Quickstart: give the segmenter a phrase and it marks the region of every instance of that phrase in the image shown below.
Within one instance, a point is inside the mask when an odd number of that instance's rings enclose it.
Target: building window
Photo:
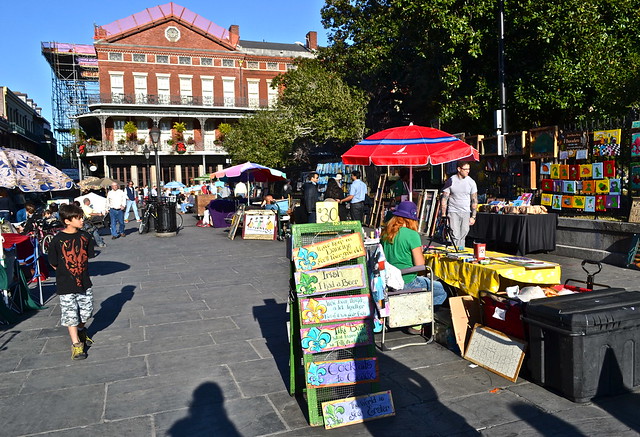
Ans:
[[[278,90],[277,88],[273,88],[272,85],[272,81],[267,79],[268,104],[269,108],[274,108],[277,103],[279,95]]]
[[[235,78],[223,78],[223,87],[224,107],[235,107]]]
[[[123,73],[110,73],[110,80],[112,99],[112,103],[121,103],[124,98],[124,94]]]
[[[191,57],[184,56],[180,56],[179,59],[179,64],[182,65],[191,65]]]
[[[108,54],[108,59],[111,61],[122,61],[123,59],[123,55],[122,53],[110,52]]]
[[[147,73],[141,74],[134,73],[134,82],[135,96],[135,100],[137,104],[144,104],[148,103],[147,100]]]
[[[295,65],[290,63],[286,64],[286,69],[288,70],[292,70],[296,69]]]
[[[277,70],[278,68],[278,63],[274,62],[268,62],[267,65],[267,69],[270,70]]]
[[[191,104],[193,99],[192,88],[192,76],[186,77],[184,76],[179,78],[180,82],[180,92],[181,100],[182,104]]]
[[[156,74],[157,80],[158,104],[170,104],[170,75],[166,74]]]
[[[259,63],[256,61],[248,61],[247,64],[247,68],[250,69],[259,69]]]
[[[134,53],[133,56],[133,62],[146,62],[146,54],[142,54]]]
[[[248,99],[248,104],[250,108],[259,108],[259,80],[251,79],[247,79]]]
[[[168,64],[169,62],[169,56],[167,55],[156,55],[156,63]]]
[[[225,67],[234,67],[235,65],[235,64],[234,60],[230,59],[223,59],[222,62],[222,66]]]
[[[201,58],[201,65],[206,66],[212,66],[213,64],[213,59],[211,58]]]
[[[213,77],[201,77],[202,95],[203,105],[208,106],[213,106],[214,102],[214,94]]]

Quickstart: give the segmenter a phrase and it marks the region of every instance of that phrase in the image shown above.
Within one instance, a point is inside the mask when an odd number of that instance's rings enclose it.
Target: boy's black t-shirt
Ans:
[[[88,259],[95,257],[92,237],[87,232],[80,230],[78,232],[71,234],[62,231],[55,235],[50,244],[48,254],[50,264],[56,268],[56,286],[58,295],[77,293],[82,293],[92,286],[88,270]]]

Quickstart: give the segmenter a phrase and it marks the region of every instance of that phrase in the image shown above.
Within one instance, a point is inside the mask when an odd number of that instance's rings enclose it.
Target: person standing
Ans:
[[[238,197],[247,198],[248,192],[247,185],[243,182],[241,181],[237,183],[236,184],[234,188],[234,193],[236,197]]]
[[[83,212],[81,208],[75,205],[61,205],[60,210],[60,218],[66,227],[54,237],[49,246],[48,258],[50,264],[56,271],[56,292],[59,297],[61,312],[61,325],[67,327],[72,345],[72,360],[79,360],[87,358],[86,347],[87,343],[93,343],[84,326],[93,313],[92,283],[88,271],[88,260],[95,256],[90,234],[81,230],[83,226]]]
[[[303,202],[302,204],[307,215],[307,223],[316,223],[316,204],[319,198],[319,193],[317,185],[319,178],[319,174],[316,172],[312,172],[308,175],[308,179],[304,186],[303,195]]]
[[[122,191],[117,183],[112,183],[111,187],[112,189],[107,196],[107,210],[109,211],[111,222],[111,231],[112,239],[116,239],[121,236],[126,238],[124,220],[124,210],[126,206],[127,200],[125,193]]]
[[[475,182],[469,175],[470,167],[470,163],[465,161],[461,161],[457,163],[457,173],[451,176],[445,183],[442,193],[440,207],[441,205],[441,217],[448,217],[454,246],[460,249],[464,249],[465,245],[465,240],[471,226],[475,224],[478,204],[477,191],[477,186]]]
[[[289,179],[287,179],[284,184],[282,190],[282,194],[283,198],[287,198],[292,195],[293,191],[293,189]]]
[[[126,209],[124,215],[124,223],[127,223],[129,218],[130,210],[133,209],[135,217],[137,222],[141,222],[137,206],[137,191],[132,181],[129,181],[127,186],[125,190],[126,198],[127,196],[126,203]]]
[[[345,203],[350,202],[350,212],[352,220],[363,221],[365,201],[365,197],[367,194],[367,186],[361,179],[361,172],[356,170],[351,173],[352,181],[348,196],[338,202],[341,203]]]

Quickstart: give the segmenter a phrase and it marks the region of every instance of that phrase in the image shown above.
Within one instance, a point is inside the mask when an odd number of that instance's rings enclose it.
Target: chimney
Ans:
[[[311,31],[307,33],[306,38],[306,48],[310,50],[317,50],[318,46],[317,41],[317,32],[315,31]]]
[[[229,32],[236,35],[238,38],[239,40],[240,33],[239,29],[239,25],[231,25],[229,28]]]

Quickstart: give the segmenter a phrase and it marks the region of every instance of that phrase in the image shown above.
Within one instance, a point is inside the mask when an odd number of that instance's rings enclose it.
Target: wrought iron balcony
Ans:
[[[153,147],[148,144],[140,144],[136,141],[116,142],[107,140],[98,142],[95,144],[87,144],[86,149],[86,154],[89,155],[102,152],[117,152],[130,155],[143,154],[145,146],[153,152]],[[222,154],[226,154],[224,147],[210,142],[199,142],[197,141],[192,144],[186,144],[187,154],[202,152],[212,152]],[[169,145],[168,140],[162,140],[158,145],[158,151],[164,153],[177,153],[175,143]]]
[[[140,94],[102,93],[98,95],[96,94],[88,95],[88,105],[102,104],[125,105],[186,106],[222,108],[235,108],[266,109],[270,107],[268,100],[251,97],[212,97],[173,95]]]

